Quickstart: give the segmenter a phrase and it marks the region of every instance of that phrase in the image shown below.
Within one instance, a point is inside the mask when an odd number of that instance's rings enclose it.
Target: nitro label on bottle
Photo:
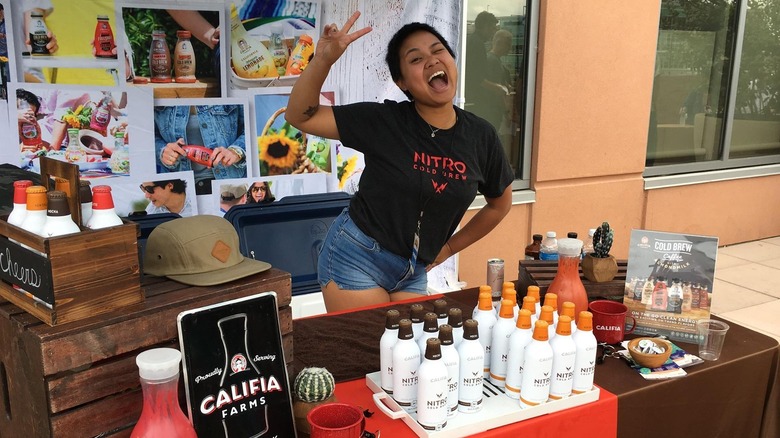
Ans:
[[[211,437],[294,436],[294,422],[292,414],[292,402],[281,341],[275,293],[271,292],[183,312],[178,319],[189,414],[198,435]],[[251,336],[250,333],[263,333],[263,336]]]

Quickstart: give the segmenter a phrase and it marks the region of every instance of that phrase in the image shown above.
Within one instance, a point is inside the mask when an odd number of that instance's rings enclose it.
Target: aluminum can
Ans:
[[[501,295],[504,278],[504,260],[502,259],[495,258],[487,260],[487,280],[486,284],[490,286],[492,291],[492,300],[497,301],[501,299]]]

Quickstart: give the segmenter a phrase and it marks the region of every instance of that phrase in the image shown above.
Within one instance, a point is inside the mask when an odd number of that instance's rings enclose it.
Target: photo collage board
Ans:
[[[346,190],[354,193],[363,165],[362,155],[335,141],[301,132],[285,121],[284,114],[291,89],[313,54],[321,28],[321,0],[255,2],[244,0],[227,1],[175,0],[144,1],[106,0],[0,0],[0,62],[2,82],[0,98],[0,163],[9,163],[39,174],[42,155],[78,164],[81,177],[96,185],[111,185],[116,211],[121,215],[162,213],[223,215],[234,204],[274,202],[286,196]],[[339,90],[325,86],[319,101],[330,106],[339,103]]]

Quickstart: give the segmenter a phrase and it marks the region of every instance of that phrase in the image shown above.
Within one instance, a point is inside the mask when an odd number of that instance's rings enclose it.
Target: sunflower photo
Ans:
[[[260,94],[255,96],[255,109],[256,125],[258,133],[257,142],[260,175],[264,176],[305,174],[310,173],[322,173],[333,174],[335,179],[336,166],[335,161],[335,147],[330,139],[323,138],[311,135],[297,129],[285,121],[284,115],[289,97],[287,94]],[[334,105],[334,92],[322,92],[320,100],[320,104]]]

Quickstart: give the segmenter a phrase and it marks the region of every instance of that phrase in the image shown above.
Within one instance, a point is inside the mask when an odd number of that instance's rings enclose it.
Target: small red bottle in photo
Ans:
[[[186,153],[186,157],[190,160],[194,162],[208,167],[212,167],[212,163],[211,156],[212,150],[204,146],[196,145],[187,145],[182,147]]]
[[[116,47],[112,30],[109,23],[109,19],[107,15],[98,15],[94,36],[93,43],[95,50],[95,56],[99,58],[117,58],[117,55],[111,51]]]

